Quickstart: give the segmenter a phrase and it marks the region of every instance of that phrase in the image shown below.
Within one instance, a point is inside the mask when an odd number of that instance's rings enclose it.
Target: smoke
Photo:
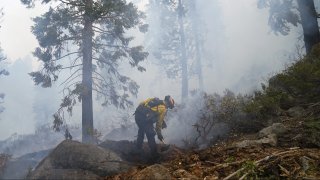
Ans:
[[[167,129],[163,130],[163,133],[165,138],[167,142],[181,146],[183,146],[186,144],[183,144],[183,140],[189,141],[190,140],[194,140],[194,139],[196,135],[195,129],[193,125],[196,124],[197,120],[200,118],[201,112],[204,107],[204,100],[200,93],[197,93],[197,94],[193,96],[189,99],[187,104],[183,105],[183,107],[182,107],[178,105],[178,110],[180,111],[170,111],[169,109],[167,120]]]
[[[39,8],[31,9],[27,9],[22,5],[20,1],[4,0],[0,0],[0,8],[3,8],[4,15],[0,22],[1,27],[0,34],[0,40],[1,46],[4,50],[5,53],[10,61],[14,61],[18,59],[21,59],[29,55],[33,51],[35,46],[37,46],[37,41],[31,32],[32,18],[44,12],[49,7],[43,6],[39,6]],[[40,2],[35,3],[40,5]]]
[[[268,11],[265,9],[258,9],[255,0],[241,0],[237,1],[227,0],[213,0],[209,1],[197,1],[198,17],[203,25],[201,24],[204,40],[202,56],[203,62],[204,84],[204,91],[211,93],[222,93],[225,89],[229,89],[236,93],[249,93],[253,90],[259,88],[261,83],[272,74],[281,71],[286,65],[292,61],[290,58],[294,52],[301,30],[296,28],[287,36],[277,36],[271,32],[268,22]],[[138,102],[149,97],[163,97],[167,94],[171,94],[178,101],[180,101],[181,87],[181,81],[179,78],[175,79],[168,79],[162,69],[154,63],[156,59],[151,52],[147,60],[149,61],[144,63],[147,70],[145,73],[136,73],[129,71],[130,76],[137,81],[140,86],[140,91],[138,97]],[[194,77],[190,77],[189,82],[189,91],[198,89],[198,79]],[[156,18],[147,19],[147,23],[158,28]],[[156,32],[144,38],[150,38],[159,39]],[[145,46],[149,47],[149,39],[144,39]],[[196,61],[192,58],[189,62]],[[150,51],[154,49],[148,49]]]
[[[207,69],[205,72],[206,91],[210,92],[221,92],[225,89],[229,89],[235,92],[240,92],[244,93],[257,88],[262,80],[271,72],[276,72],[282,69],[289,58],[285,57],[293,51],[297,36],[294,32],[288,36],[276,36],[270,32],[270,28],[268,25],[268,12],[258,9],[255,0],[241,0],[237,1],[227,0],[214,2],[221,4],[219,7],[221,11],[220,17],[225,27],[217,27],[214,21],[210,21],[208,14],[211,6],[205,3],[199,5],[204,19],[209,29],[205,47],[206,51],[210,53],[211,44],[218,44],[220,48],[219,56],[211,58],[213,69]],[[223,28],[220,34],[211,34],[213,28]],[[220,36],[225,38],[218,38]]]
[[[204,41],[202,54],[204,79],[204,91],[211,93],[217,92],[222,93],[226,88],[235,92],[248,93],[253,90],[259,88],[261,82],[272,73],[280,71],[286,63],[290,63],[289,56],[294,50],[300,29],[294,30],[289,36],[275,36],[268,25],[268,12],[257,8],[256,0],[212,0],[202,1],[198,0],[197,4],[198,14],[202,24]],[[27,58],[15,62],[9,68],[10,76],[0,79],[1,87],[0,92],[7,94],[3,106],[7,109],[1,115],[0,128],[0,139],[4,139],[14,133],[23,134],[34,133],[36,128],[48,123],[52,123],[52,115],[58,108],[62,96],[58,82],[52,89],[43,89],[35,86],[27,73],[37,68],[34,59]],[[181,79],[168,79],[163,71],[154,62],[154,57],[151,53],[147,61],[142,64],[147,70],[142,73],[132,69],[127,65],[123,65],[121,70],[140,85],[138,97],[132,97],[134,108],[123,111],[110,107],[101,107],[99,101],[95,101],[94,108],[94,126],[105,135],[114,129],[122,126],[125,121],[119,114],[133,114],[134,110],[138,103],[149,97],[157,97],[162,98],[169,93],[180,105]],[[22,6],[15,3],[9,5],[9,0],[5,8],[5,20],[2,26],[0,40],[5,53],[12,61],[18,57],[31,53],[36,45],[35,40],[30,31],[31,21],[29,17],[38,14],[44,10],[35,10],[29,14],[24,14],[24,18],[11,13],[18,12],[12,10]],[[180,139],[187,138],[194,130],[192,126],[197,119],[201,108],[201,98],[196,96],[191,98],[183,111],[179,112],[168,112],[168,128],[163,132],[169,141],[176,142]],[[80,127],[81,121],[81,107],[78,103],[74,110],[73,116],[66,119],[69,126]],[[147,37],[130,30],[131,35],[135,36],[134,44],[148,43]],[[198,89],[198,79],[193,77],[190,81],[190,91]],[[128,116],[127,121],[134,125],[133,116]],[[150,19],[150,25],[157,25],[156,19]],[[133,135],[125,135],[120,139],[131,139]],[[78,134],[79,129],[74,128],[71,133]],[[139,1],[140,6],[145,5],[147,1]],[[82,139],[76,135],[74,139]],[[141,7],[144,11],[147,7]],[[21,12],[27,11],[21,8]]]
[[[7,68],[10,73],[10,75],[0,79],[1,90],[6,96],[4,103],[2,105],[5,107],[5,111],[1,115],[0,125],[1,129],[0,133],[0,137],[4,138],[7,137],[15,132],[18,132],[23,134],[28,133],[32,133],[35,129],[34,114],[32,109],[34,93],[33,88],[33,83],[27,75],[27,73],[31,71],[32,68],[30,63],[27,61],[31,61],[29,57],[24,60],[18,60]]]
[[[220,94],[227,88],[235,93],[245,93],[249,94],[253,91],[260,88],[260,84],[273,74],[279,72],[288,64],[292,62],[292,56],[295,52],[296,45],[299,45],[298,37],[301,36],[301,29],[297,28],[292,30],[288,36],[277,36],[271,32],[268,22],[269,15],[267,10],[262,10],[257,8],[256,0],[213,0],[209,1],[197,1],[199,18],[204,25],[203,34],[204,40],[202,56],[203,60],[204,84],[204,91],[212,94],[216,92]],[[149,57],[149,62],[145,63],[147,72],[140,74],[131,74],[131,77],[137,80],[141,86],[138,98],[140,101],[149,97],[164,97],[164,95],[169,94],[173,96],[179,105],[180,100],[181,84],[181,79],[168,79],[163,71],[153,63],[155,57],[151,54]],[[202,107],[202,100],[198,95],[190,98],[188,102],[180,112],[169,112],[167,120],[169,121],[168,128],[164,130],[165,137],[170,142],[181,144],[183,139],[194,138],[196,132],[193,126],[199,118],[199,114]],[[198,89],[198,78],[189,78],[190,91]],[[221,127],[217,129],[217,134],[223,134],[227,132],[226,128]],[[162,38],[155,35],[158,33],[152,33],[152,38],[157,39]],[[158,23],[152,17],[150,25]],[[144,42],[148,43],[148,38]]]

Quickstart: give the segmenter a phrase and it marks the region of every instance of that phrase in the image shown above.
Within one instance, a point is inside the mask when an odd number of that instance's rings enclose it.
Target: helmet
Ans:
[[[175,104],[175,102],[173,98],[169,95],[165,96],[165,99],[164,100],[168,108],[173,109]]]

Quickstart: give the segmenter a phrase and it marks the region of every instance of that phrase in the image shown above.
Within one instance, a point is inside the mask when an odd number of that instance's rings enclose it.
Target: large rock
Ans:
[[[283,124],[281,123],[275,123],[270,126],[263,129],[258,133],[258,135],[260,138],[267,137],[272,134],[276,134],[274,135],[278,136],[286,132],[287,130]]]
[[[49,169],[47,170],[42,172],[41,176],[35,175],[31,177],[28,177],[28,179],[40,179],[59,180],[57,179],[64,180],[62,179],[71,180],[80,180],[78,179],[85,180],[94,180],[101,179],[103,178],[95,174],[90,171],[83,170],[79,169]]]
[[[297,118],[305,116],[305,112],[306,113],[304,109],[305,108],[303,108],[299,106],[294,106],[296,107],[293,107],[287,110],[287,114],[291,117],[299,117]]]
[[[281,135],[287,131],[287,130],[283,124],[279,123],[275,123],[270,126],[263,129],[258,133],[258,136],[259,138],[255,140],[246,140],[236,143],[235,142],[235,146],[241,148],[253,146],[267,145],[272,146],[277,146],[278,140],[278,136]]]
[[[159,164],[155,164],[155,165],[150,166],[140,171],[135,175],[132,178],[132,179],[137,180],[145,179],[152,180],[164,180],[164,179],[168,180],[172,179],[172,176],[170,174],[168,169],[163,166]]]
[[[263,145],[276,146],[277,144],[277,138],[275,134],[271,134],[267,136],[257,140],[244,140],[240,142],[236,143],[235,142],[235,147],[242,148],[253,146],[259,146]]]
[[[128,160],[128,157],[130,160],[130,154],[132,153],[133,149],[136,149],[136,144],[134,142],[126,140],[117,141],[111,140],[105,140],[105,141],[99,144],[99,146],[103,148],[112,150],[113,151],[118,153],[116,154],[119,154],[121,158]]]
[[[116,141],[111,140],[107,140],[98,145],[103,148],[109,149],[115,152],[124,160],[130,162],[134,163],[132,164],[140,163],[144,164],[145,163],[150,163],[151,160],[152,162],[152,157],[150,153],[150,149],[147,143],[145,142],[142,147],[143,150],[141,151],[138,150],[135,142],[130,141],[126,140]],[[160,152],[162,162],[163,161],[167,161],[173,159],[178,155],[182,153],[182,149],[179,148],[173,145],[171,145],[169,149],[165,151],[161,151],[163,145],[159,144],[157,146],[159,152]]]
[[[148,146],[145,142],[143,145],[143,151],[141,152],[137,150],[136,143],[127,140],[115,141],[111,140],[107,140],[103,142],[99,145],[99,146],[106,149],[109,149],[115,152],[124,160],[129,162],[138,163],[146,163],[151,160],[149,159],[151,158],[150,155]]]
[[[100,176],[102,177],[115,174],[126,171],[131,167],[120,158],[117,154],[110,150],[106,149],[93,145],[83,144],[79,142],[69,140],[65,140],[56,147],[37,167],[28,177],[34,179],[53,179],[56,177],[61,177],[57,179],[70,179],[72,174],[72,177],[83,177],[80,179],[86,179],[95,176]]]

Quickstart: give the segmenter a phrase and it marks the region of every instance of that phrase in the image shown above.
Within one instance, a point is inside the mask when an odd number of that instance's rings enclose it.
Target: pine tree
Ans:
[[[187,100],[189,89],[189,78],[196,74],[199,78],[199,89],[203,89],[202,65],[201,62],[201,42],[199,34],[201,34],[198,19],[193,17],[196,13],[195,2],[188,0],[162,0],[158,1],[154,0],[150,0],[148,8],[148,18],[151,19],[149,24],[150,26],[148,33],[148,47],[155,57],[159,66],[166,72],[168,78],[181,78],[181,95],[182,101]],[[193,64],[196,64],[195,73],[192,69]],[[196,60],[198,62],[193,62],[192,60]]]
[[[296,26],[300,23],[302,26],[304,37],[305,46],[307,54],[311,52],[312,46],[320,42],[320,36],[318,23],[317,21],[318,15],[315,8],[314,1],[315,0],[258,0],[258,8],[269,8],[270,15],[269,18],[269,24],[271,28],[276,34],[279,33],[283,35],[288,35],[291,29],[291,25]]]
[[[182,91],[181,93],[182,97],[182,101],[185,101],[186,98],[188,98],[189,85],[188,80],[188,62],[186,48],[186,39],[185,34],[184,19],[185,13],[184,8],[182,2],[182,0],[178,0],[178,5],[177,9],[178,15],[179,31],[181,55],[180,56],[182,79]]]
[[[120,108],[125,108],[133,104],[129,99],[130,95],[137,95],[139,86],[132,80],[128,77],[121,74],[118,69],[122,61],[127,61],[131,66],[136,68],[140,71],[146,70],[138,64],[147,57],[148,53],[144,52],[142,46],[130,47],[129,44],[133,37],[126,37],[125,32],[129,29],[136,27],[140,27],[141,31],[145,30],[142,20],[143,16],[132,3],[127,3],[123,0],[42,0],[41,2],[45,4],[53,3],[48,12],[34,19],[35,24],[32,28],[32,32],[36,37],[40,46],[35,49],[34,54],[43,64],[43,68],[38,71],[30,73],[35,83],[44,87],[50,87],[54,81],[57,81],[60,71],[67,69],[72,71],[70,76],[63,81],[65,96],[62,101],[60,108],[54,115],[54,127],[57,131],[63,123],[65,108],[71,115],[73,106],[77,103],[77,100],[82,103],[82,141],[88,143],[93,142],[93,114],[92,91],[97,92],[99,96],[104,98],[103,106],[112,104]],[[29,7],[33,7],[36,0],[21,0],[21,2]],[[69,64],[63,62],[63,60],[67,60]]]
[[[199,90],[202,91],[204,90],[203,68],[202,66],[203,62],[202,56],[202,52],[201,43],[202,45],[203,41],[201,41],[201,29],[199,25],[201,22],[196,4],[197,1],[193,0],[190,0],[189,3],[189,11],[192,30],[192,34],[194,38],[193,48],[191,50],[190,48],[190,52],[193,49],[194,53],[194,58],[196,61],[196,66],[195,70],[197,75],[198,75],[199,85]]]
[[[177,78],[181,73],[181,65],[180,61],[181,51],[180,45],[181,47],[179,32],[178,16],[177,11],[177,2],[169,0],[150,0],[149,5],[148,12],[149,10],[148,18],[151,19],[148,23],[150,26],[149,30],[147,34],[147,46],[149,51],[155,56],[156,64],[166,72],[168,78]]]
[[[313,46],[318,43],[320,42],[320,35],[319,31],[318,20],[317,22],[318,15],[315,8],[314,1],[312,0],[297,0],[298,4],[298,9],[300,13],[302,27],[303,29],[304,39],[306,51],[308,53],[310,53]]]

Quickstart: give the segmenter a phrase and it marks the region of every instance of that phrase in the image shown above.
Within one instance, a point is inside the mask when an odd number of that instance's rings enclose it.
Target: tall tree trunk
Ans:
[[[199,87],[200,91],[203,91],[204,89],[203,77],[202,66],[202,58],[200,50],[199,37],[198,27],[197,23],[199,23],[199,19],[197,18],[198,16],[197,11],[196,4],[195,0],[192,0],[191,3],[191,7],[192,21],[192,25],[193,33],[195,37],[195,46],[197,66],[197,71],[199,82]]]
[[[84,18],[83,41],[82,49],[83,55],[83,70],[82,83],[83,87],[82,102],[82,142],[87,143],[93,143],[93,115],[92,92],[92,42],[93,34],[91,14],[92,5],[93,1],[91,0],[86,0],[86,6]]]
[[[315,9],[314,1],[312,0],[297,0],[299,8],[299,10],[301,18],[301,22],[303,30],[304,36],[305,45],[306,51],[307,54],[311,52],[312,46],[320,42],[320,37],[318,24],[317,17],[317,13]]]
[[[178,13],[179,13],[178,15],[180,30],[181,47],[181,54],[180,58],[182,71],[182,94],[181,92],[182,98],[182,102],[185,101],[188,96],[188,69],[186,53],[186,48],[185,35],[183,21],[183,9],[181,0],[179,0]]]

